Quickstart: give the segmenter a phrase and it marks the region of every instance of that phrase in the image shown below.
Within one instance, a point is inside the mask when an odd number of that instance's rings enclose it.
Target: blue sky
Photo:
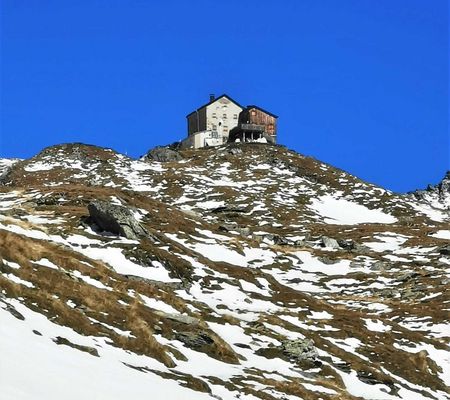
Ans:
[[[242,104],[256,104],[279,115],[279,142],[294,150],[332,164],[369,181],[397,191],[405,191],[438,182],[449,167],[448,2],[443,0],[245,0],[228,0],[223,2],[167,0],[76,0],[1,0],[1,112],[0,157],[30,157],[46,146],[64,142],[84,142],[112,148],[132,156],[140,156],[153,146],[171,143],[186,136],[186,114],[207,101],[209,93],[228,94]]]

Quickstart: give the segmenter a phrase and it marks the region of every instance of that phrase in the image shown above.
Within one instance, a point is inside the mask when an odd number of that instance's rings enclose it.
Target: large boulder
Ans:
[[[123,206],[104,201],[98,201],[100,200],[91,202],[88,206],[88,209],[91,219],[100,229],[134,240],[138,239],[142,236],[146,236],[147,232],[136,219],[131,211],[127,208]]]
[[[339,249],[340,247],[340,246],[336,239],[328,237],[329,236],[322,236],[321,239],[321,243],[323,247],[334,249]]]
[[[143,158],[145,160],[151,160],[161,162],[175,162],[180,160],[183,158],[180,154],[180,153],[176,151],[166,147],[155,147],[155,148],[149,151]]]
[[[385,271],[391,268],[391,264],[385,261],[377,261],[369,266],[372,271]]]
[[[310,339],[304,338],[306,339],[287,340],[282,343],[282,350],[284,354],[298,362],[306,361],[310,361],[312,362],[316,361],[319,355],[317,350],[314,345],[314,342]]]
[[[197,349],[202,348],[206,346],[212,345],[214,343],[214,339],[207,333],[203,331],[195,332],[188,331],[186,332],[176,332],[175,337],[178,340],[184,343],[188,347],[193,349]]]

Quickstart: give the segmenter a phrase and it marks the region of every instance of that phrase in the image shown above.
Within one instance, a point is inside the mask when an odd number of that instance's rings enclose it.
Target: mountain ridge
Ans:
[[[53,149],[70,147],[75,146],[97,149],[103,149],[118,154],[120,154],[132,160],[142,160],[153,150],[151,149],[139,157],[132,157],[119,152],[112,148],[102,146],[95,144],[89,144],[81,142],[68,142],[59,144],[47,146],[34,156],[26,159],[14,158],[0,158],[0,174],[5,172],[9,168],[17,162],[29,160],[39,156],[42,153]],[[448,192],[448,182],[450,178],[450,170],[445,172],[443,179],[437,183],[433,184],[428,184],[426,188],[418,188],[404,192],[397,192],[383,187],[360,178],[357,178],[366,183],[374,185],[396,194],[401,195],[414,194],[418,193],[419,195],[423,192],[439,191],[443,184],[444,186],[444,192]],[[280,144],[272,145],[273,146],[294,153],[306,158],[314,160],[328,166],[339,170],[349,175],[356,177],[358,176],[327,162],[321,161],[312,156],[302,155],[294,150],[289,149],[285,146]],[[152,149],[174,150],[176,152],[180,151],[178,144],[178,142],[167,146],[158,146]],[[231,145],[226,145],[224,146],[220,146],[217,148],[226,147]],[[253,143],[253,145],[258,145],[257,143]],[[202,151],[198,149],[194,151]],[[203,149],[208,151],[208,148]]]
[[[398,195],[363,181],[329,165],[278,146],[258,144],[234,144],[212,149],[179,151],[179,161],[159,162],[148,159],[134,160],[111,150],[76,143],[49,147],[36,156],[10,165],[0,187],[0,306],[2,346],[8,361],[0,366],[10,398],[30,398],[31,392],[17,390],[19,367],[29,370],[28,381],[46,398],[59,398],[64,388],[50,388],[32,377],[32,371],[42,365],[42,379],[49,377],[53,367],[38,354],[26,365],[16,363],[10,348],[45,348],[50,358],[93,368],[99,376],[96,386],[80,370],[72,376],[80,387],[67,399],[82,395],[116,398],[125,390],[116,383],[109,389],[106,370],[140,398],[150,390],[161,398],[322,399],[446,399],[449,394],[448,316],[443,307],[448,298],[449,215],[444,184],[438,187],[442,202],[413,194]],[[134,240],[99,229],[87,207],[98,200],[129,210],[127,217],[144,227],[146,234]],[[74,367],[58,370],[60,380],[67,383]],[[16,335],[23,340],[16,344],[10,335]]]

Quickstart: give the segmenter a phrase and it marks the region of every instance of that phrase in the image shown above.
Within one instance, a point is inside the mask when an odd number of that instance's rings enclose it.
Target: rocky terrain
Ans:
[[[2,399],[177,399],[396,399],[450,399],[449,303],[450,231],[450,174],[439,184],[422,191],[400,195],[365,182],[341,170],[278,146],[259,144],[235,144],[212,149],[173,151],[158,148],[137,161],[108,149],[78,144],[51,146],[29,160],[0,160],[0,383]]]

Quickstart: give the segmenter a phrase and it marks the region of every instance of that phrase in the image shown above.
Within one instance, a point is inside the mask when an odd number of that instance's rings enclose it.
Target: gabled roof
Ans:
[[[203,105],[187,115],[186,117],[188,117],[192,114],[199,110],[208,106],[212,104],[220,99],[225,97],[226,98],[233,103],[243,109],[245,108],[229,96],[225,94],[223,94]]]
[[[255,108],[275,118],[278,118],[278,116],[264,109],[262,109],[262,108],[255,105],[249,105],[245,108],[249,109],[251,108]]]

